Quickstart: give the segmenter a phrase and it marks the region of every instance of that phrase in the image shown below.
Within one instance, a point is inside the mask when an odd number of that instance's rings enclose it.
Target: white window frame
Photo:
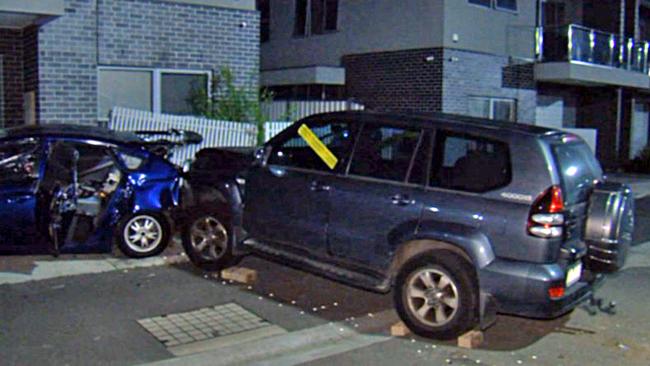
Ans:
[[[207,76],[206,89],[209,97],[211,97],[211,90],[210,86],[212,82],[212,70],[206,70],[175,69],[157,68],[132,67],[108,66],[97,66],[97,115],[99,112],[99,75],[101,71],[133,71],[150,72],[152,75],[152,113],[161,113],[162,108],[161,91],[161,86],[162,74],[179,74],[202,75]],[[98,121],[104,122],[108,121],[108,117],[100,116],[98,115]]]
[[[489,102],[489,111],[487,117],[478,117],[481,118],[487,118],[493,120],[495,119],[494,115],[495,109],[495,102],[506,102],[510,103],[512,107],[510,111],[510,119],[507,121],[513,122],[517,122],[517,99],[513,98],[496,97],[484,96],[469,96],[468,101],[468,112],[469,110],[469,102],[474,99],[475,100],[481,100]]]

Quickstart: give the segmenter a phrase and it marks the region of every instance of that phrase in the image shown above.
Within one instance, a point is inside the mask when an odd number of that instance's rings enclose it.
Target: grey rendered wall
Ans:
[[[536,0],[518,0],[518,9],[516,13],[477,6],[470,4],[465,0],[444,0],[444,47],[488,53],[498,55],[505,55],[513,53],[520,54],[527,51],[532,53],[534,45],[534,30],[536,19]],[[458,37],[456,42],[454,34]]]
[[[468,114],[469,97],[491,97],[515,99],[517,103],[517,122],[534,124],[535,120],[536,100],[537,93],[535,87],[532,65],[525,64],[517,65],[510,65],[507,56],[500,56],[450,49],[444,49],[444,56],[442,88],[442,111],[447,113],[462,114]]]
[[[503,55],[511,53],[531,55],[534,47],[534,29],[536,17],[536,0],[518,0],[519,11],[515,13],[484,8],[472,5],[465,0],[341,0],[339,7],[339,31],[330,34],[302,37],[293,37],[294,15],[294,0],[276,0],[271,3],[271,40],[262,45],[262,70],[318,65],[339,66],[343,55],[414,49],[447,47]],[[454,34],[458,35],[458,41],[454,41]]]
[[[231,67],[240,83],[249,82],[257,86],[259,63],[259,14],[253,11],[151,0],[66,0],[66,15],[42,26],[39,33],[38,57],[40,122],[95,123],[97,116],[97,66],[116,66],[211,70],[226,66]]]
[[[8,12],[33,14],[48,15],[54,15],[56,16],[64,14],[64,0],[0,0],[0,10]]]
[[[339,6],[339,30],[333,33],[308,37],[293,37],[294,17],[294,0],[277,0],[271,2],[271,40],[262,45],[262,70],[318,65],[339,66],[343,55],[385,51],[434,47],[442,43],[443,25],[443,0],[410,0],[406,1],[386,0],[341,0]]]

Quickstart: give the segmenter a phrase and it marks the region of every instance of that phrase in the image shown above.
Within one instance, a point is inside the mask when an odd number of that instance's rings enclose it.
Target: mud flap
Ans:
[[[480,294],[479,325],[480,330],[485,330],[487,329],[496,323],[497,307],[496,301],[492,295],[486,293],[481,291]]]

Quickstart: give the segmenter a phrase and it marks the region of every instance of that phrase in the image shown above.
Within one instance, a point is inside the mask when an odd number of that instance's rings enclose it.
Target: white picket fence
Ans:
[[[203,117],[160,114],[121,107],[114,107],[111,112],[108,127],[113,130],[124,131],[151,130],[167,130],[172,128],[197,132],[203,136],[203,142],[198,145],[191,145],[177,148],[174,152],[172,159],[174,163],[180,164],[187,160],[192,159],[198,150],[208,147],[237,147],[256,146],[258,130],[256,125],[249,123],[211,120]],[[263,107],[271,121],[276,121],[281,117],[286,116],[289,110],[292,121],[314,114],[327,112],[351,110],[364,110],[363,105],[349,101],[276,101]],[[267,141],[293,123],[291,122],[266,122],[264,126],[264,136]]]
[[[273,137],[292,124],[294,123],[292,122],[268,122],[264,124],[264,135],[265,141],[268,141]]]
[[[180,164],[189,159],[193,159],[196,152],[204,147],[229,146],[255,146],[257,142],[257,127],[253,124],[225,121],[219,121],[193,116],[180,116],[164,114],[156,114],[146,111],[136,110],[119,107],[115,107],[111,113],[108,127],[113,130],[124,131],[151,130],[167,130],[172,128],[188,130],[196,132],[203,136],[203,142],[198,145],[189,145],[175,149],[172,159],[175,164]]]
[[[352,101],[344,100],[331,100],[329,101],[273,101],[262,106],[262,110],[271,121],[276,121],[289,120],[293,121],[315,114],[329,112],[356,110],[364,110],[364,105]]]

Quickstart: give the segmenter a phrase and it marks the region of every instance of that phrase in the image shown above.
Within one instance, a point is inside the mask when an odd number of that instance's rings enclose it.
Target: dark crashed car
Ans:
[[[180,169],[167,159],[171,150],[179,143],[171,141],[179,137],[186,143],[200,143],[201,136],[185,131],[117,132],[90,126],[54,125],[20,127],[0,130],[0,253],[77,253],[110,252],[115,244],[129,257],[144,257],[156,255],[166,248],[170,235],[172,210],[178,206],[182,181]]]
[[[618,271],[624,264],[634,225],[634,200],[628,186],[606,181],[600,166],[587,144],[574,134],[539,127],[442,114],[409,115],[369,112],[340,112],[312,116],[297,122],[273,138],[253,155],[226,149],[205,149],[199,152],[188,176],[196,202],[184,230],[183,243],[190,259],[205,270],[219,270],[248,253],[268,258],[373,291],[393,292],[395,308],[406,325],[420,336],[451,339],[478,325],[483,329],[493,323],[495,312],[539,318],[552,318],[567,313],[591,297],[606,273]]]

